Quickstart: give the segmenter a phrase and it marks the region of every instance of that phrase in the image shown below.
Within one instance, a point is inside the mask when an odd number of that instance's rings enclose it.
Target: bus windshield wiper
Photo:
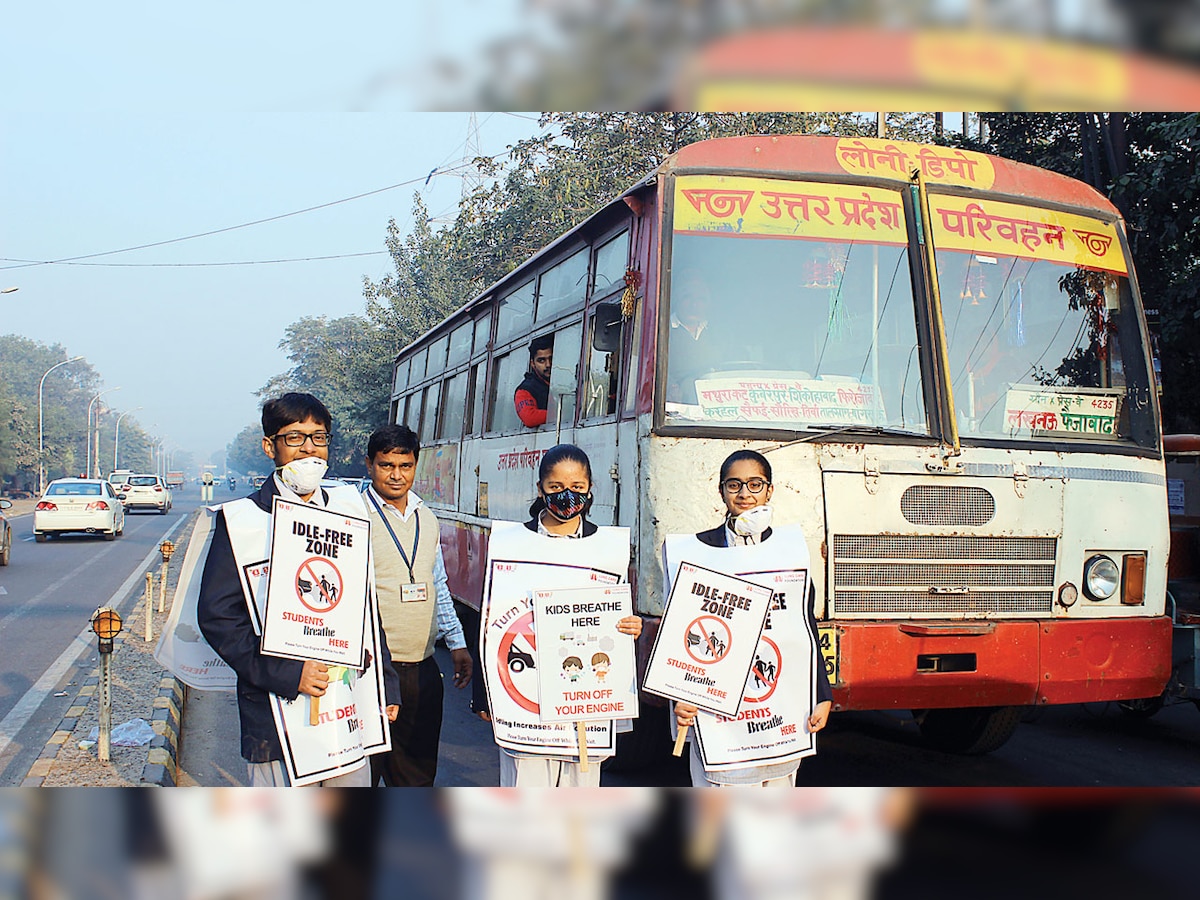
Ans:
[[[815,432],[811,437],[800,440],[808,440],[813,438],[844,433],[867,434],[913,437],[929,437],[928,433],[894,427],[859,424],[848,425],[840,424],[812,424],[804,426],[805,430]]]

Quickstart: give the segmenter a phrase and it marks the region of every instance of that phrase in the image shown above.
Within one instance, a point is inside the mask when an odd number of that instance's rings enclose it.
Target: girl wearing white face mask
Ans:
[[[728,574],[750,571],[765,572],[780,568],[779,563],[794,546],[798,571],[809,568],[802,533],[795,525],[781,530],[782,538],[772,529],[772,469],[766,458],[753,450],[738,450],[728,456],[721,467],[718,489],[726,509],[725,521],[715,528],[694,535],[695,541],[719,551],[709,559],[722,560],[720,550],[738,549],[738,560],[729,559]],[[794,785],[799,759],[740,767],[708,768],[700,745],[705,733],[710,737],[710,750],[715,758],[720,729],[745,729],[744,722],[720,719],[682,701],[674,704],[675,726],[694,726],[701,715],[701,740],[691,740],[691,773],[694,787],[730,784]],[[807,589],[801,603],[774,602],[764,635],[774,639],[770,647],[785,646],[805,624],[797,616],[797,610],[807,617],[809,634],[816,635],[812,581],[807,578]],[[791,712],[802,721],[810,734],[823,730],[830,714],[832,693],[818,649],[811,650],[816,705]],[[765,652],[756,656],[743,705],[750,701],[751,687],[773,698],[776,710],[783,698],[798,696],[783,690],[776,692],[776,679],[786,671],[782,660]],[[670,537],[664,549],[664,579],[667,590],[679,560],[668,560],[668,548],[674,546],[677,553],[687,554],[686,542],[673,544]],[[752,549],[773,539],[778,546],[772,545],[757,553]],[[763,565],[754,565],[760,555]]]

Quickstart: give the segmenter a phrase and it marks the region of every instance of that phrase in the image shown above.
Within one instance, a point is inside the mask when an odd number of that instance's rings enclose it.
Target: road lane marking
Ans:
[[[0,723],[0,758],[4,754],[21,730],[54,690],[63,676],[86,653],[94,649],[94,634],[89,623],[21,698]],[[126,580],[103,605],[115,608],[129,593],[135,583],[144,578],[143,570],[162,554],[156,545],[134,569]],[[164,541],[186,520],[186,516],[177,520],[161,537]],[[0,622],[0,627],[21,611],[19,610]]]
[[[60,587],[74,578],[84,569],[94,565],[97,560],[117,549],[116,544],[108,543],[87,562],[73,569],[13,610],[0,620],[0,631],[6,628],[13,622],[25,616],[39,603],[49,597],[53,596]]]

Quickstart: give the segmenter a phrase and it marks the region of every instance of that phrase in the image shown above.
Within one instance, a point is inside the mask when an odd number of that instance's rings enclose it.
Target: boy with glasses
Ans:
[[[275,464],[275,472],[254,495],[222,505],[202,576],[198,606],[198,622],[206,640],[236,674],[242,755],[248,763],[248,783],[252,786],[284,786],[288,784],[282,745],[271,709],[271,693],[290,701],[303,694],[321,698],[329,685],[328,665],[313,660],[301,661],[262,654],[250,614],[254,590],[265,591],[266,576],[253,581],[248,571],[268,569],[273,501],[276,496],[294,503],[306,503],[365,519],[361,498],[353,488],[326,490],[320,484],[326,471],[331,437],[331,416],[325,405],[308,393],[288,393],[265,403],[262,411],[263,451]],[[388,718],[394,721],[399,710],[399,683],[392,666],[387,644],[380,627],[380,649]],[[350,773],[321,782],[330,786],[369,786],[371,769],[368,763]]]

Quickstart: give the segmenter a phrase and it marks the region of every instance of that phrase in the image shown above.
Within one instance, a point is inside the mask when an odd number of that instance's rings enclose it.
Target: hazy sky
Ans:
[[[389,216],[407,232],[414,191],[420,191],[433,216],[452,216],[463,185],[459,176],[428,174],[463,160],[470,114],[405,112],[414,102],[401,73],[450,19],[445,8],[408,17],[399,4],[213,3],[189,11],[147,3],[71,9],[67,28],[62,7],[16,8],[4,14],[5,48],[0,57],[0,82],[8,85],[0,107],[0,287],[18,286],[18,293],[0,295],[0,334],[16,333],[84,355],[103,377],[107,404],[132,414],[149,431],[203,460],[258,418],[255,391],[289,364],[277,346],[287,325],[305,315],[340,316],[363,311],[362,278],[378,279],[391,270],[383,243]],[[478,115],[478,151],[488,156],[539,130],[534,116],[483,112]],[[162,242],[286,214],[395,185],[402,186],[337,205],[223,233],[68,263],[28,266],[14,260],[60,260]],[[376,255],[278,264],[265,261],[367,253]],[[456,5],[469,13],[495,7],[462,0]],[[361,6],[375,9],[371,16],[353,14]],[[249,265],[187,265],[254,261]]]

